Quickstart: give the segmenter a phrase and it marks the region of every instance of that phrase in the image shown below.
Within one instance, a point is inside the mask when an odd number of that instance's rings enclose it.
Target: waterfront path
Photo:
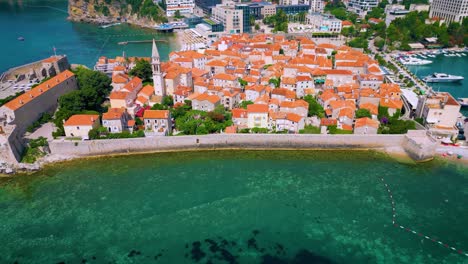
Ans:
[[[403,75],[405,75],[414,83],[417,88],[425,94],[430,90],[432,90],[433,89],[426,84],[421,81],[423,80],[421,80],[415,76],[405,67],[401,67],[394,58],[387,54],[384,58],[387,62],[388,63],[392,64],[401,72],[403,72],[407,73]]]

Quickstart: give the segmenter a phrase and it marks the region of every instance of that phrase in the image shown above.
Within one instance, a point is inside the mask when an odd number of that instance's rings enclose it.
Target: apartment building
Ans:
[[[378,6],[379,0],[349,0],[348,6],[348,10],[354,12],[360,16],[363,17],[367,14],[367,12]]]
[[[244,14],[242,9],[236,9],[236,8],[233,2],[229,3],[216,5],[212,10],[212,18],[217,21],[220,21],[224,26],[226,34],[227,33],[233,34],[238,33],[243,33],[244,27],[244,20],[243,18]],[[247,23],[250,21],[246,21]]]
[[[447,23],[453,22],[457,22],[461,23],[465,17],[468,17],[468,0],[432,0],[430,8],[430,12],[429,16],[432,18],[434,17],[443,18]]]
[[[173,17],[178,10],[181,15],[188,15],[186,16],[192,15],[195,7],[195,1],[193,0],[166,0],[166,7],[167,5],[166,11],[166,15],[169,17]]]

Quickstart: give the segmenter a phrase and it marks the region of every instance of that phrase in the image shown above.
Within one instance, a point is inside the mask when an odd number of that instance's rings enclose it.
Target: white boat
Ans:
[[[122,24],[118,22],[119,23],[110,24],[106,25],[102,25],[101,28],[105,29],[106,28],[117,25],[118,25]]]
[[[457,98],[457,100],[460,104],[462,107],[468,107],[468,98]]]
[[[456,56],[461,57],[461,54],[457,53]]]
[[[449,82],[459,82],[465,79],[464,78],[463,76],[459,76],[451,75],[443,73],[434,73],[431,75],[429,75],[423,78],[423,81],[426,82],[430,83]]]
[[[433,62],[429,60],[424,60],[411,57],[409,58],[401,58],[400,61],[403,65],[425,65],[430,64]]]
[[[428,58],[426,56],[421,54],[422,55],[418,55],[423,58]]]
[[[426,56],[429,56],[427,57],[435,58],[437,56],[430,54]]]

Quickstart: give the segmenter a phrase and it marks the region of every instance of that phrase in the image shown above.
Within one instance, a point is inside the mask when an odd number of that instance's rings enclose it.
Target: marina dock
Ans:
[[[152,43],[153,40],[139,40],[135,41],[128,41],[118,42],[118,45],[136,44],[141,43]],[[166,40],[155,40],[155,42],[159,42],[168,43],[168,41]]]

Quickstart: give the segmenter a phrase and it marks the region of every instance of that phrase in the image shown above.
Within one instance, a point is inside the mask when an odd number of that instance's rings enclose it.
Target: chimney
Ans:
[[[43,90],[41,87],[39,90],[42,94]]]
[[[94,122],[95,121],[94,117],[91,117],[91,121]]]
[[[23,101],[22,100],[18,101],[21,103],[19,104],[23,104]]]
[[[51,85],[47,84],[47,88],[50,88],[50,86]]]

